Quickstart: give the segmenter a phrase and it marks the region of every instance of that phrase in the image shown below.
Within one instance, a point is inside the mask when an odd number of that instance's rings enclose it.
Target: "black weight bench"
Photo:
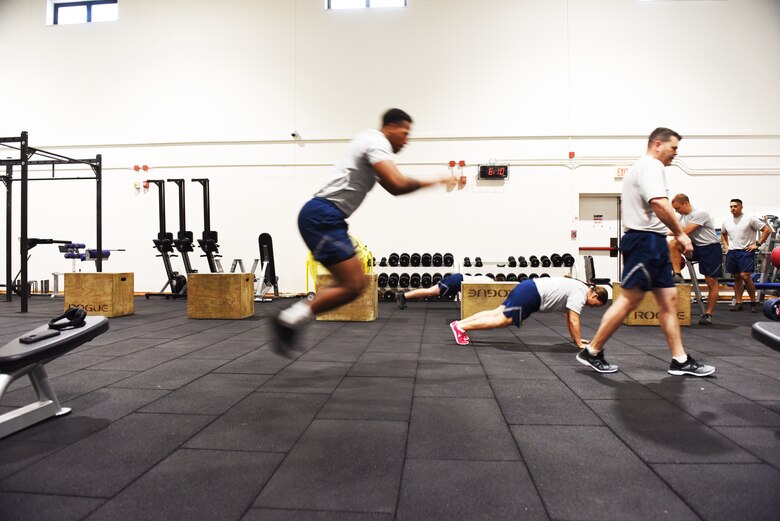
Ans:
[[[45,364],[91,340],[109,329],[108,318],[100,316],[89,316],[84,318],[84,325],[73,329],[60,330],[57,336],[42,339],[33,343],[21,343],[20,338],[36,335],[43,335],[54,331],[47,325],[41,326],[0,347],[0,402],[11,382],[28,374],[38,397],[38,401],[11,411],[0,416],[0,439],[50,417],[63,415],[69,413],[70,409],[61,406],[51,385],[44,367]]]
[[[776,351],[780,351],[780,322],[757,322],[752,325],[751,331],[752,337],[768,346]]]

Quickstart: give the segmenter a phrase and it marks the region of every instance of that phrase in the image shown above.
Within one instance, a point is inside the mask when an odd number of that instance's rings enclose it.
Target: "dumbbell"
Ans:
[[[378,278],[377,283],[380,288],[384,288],[387,287],[388,283],[388,274],[384,273],[378,274]]]
[[[386,267],[388,264],[387,258],[386,257],[382,257],[379,264],[380,267]]]
[[[430,288],[432,284],[432,278],[431,274],[427,273],[424,273],[421,277],[421,284],[423,288]]]
[[[521,267],[528,267],[528,262],[524,256],[519,256],[518,259],[518,266]]]
[[[540,259],[542,267],[550,267],[552,264],[550,258],[547,256],[543,255]]]
[[[482,267],[483,265],[481,258],[482,257],[476,257],[475,260],[475,267]]]
[[[539,278],[539,275],[536,273],[531,273],[528,278],[533,280]]]
[[[495,278],[494,274],[490,273],[488,273],[484,275],[491,279],[495,280]]]
[[[518,280],[517,274],[511,273],[507,275],[506,280],[512,282],[514,282]]]
[[[432,265],[435,267],[441,267],[443,263],[443,258],[442,254],[438,253],[435,253],[432,258]]]
[[[388,258],[388,265],[392,267],[395,267],[399,265],[399,255],[396,253],[391,253]]]
[[[566,253],[562,255],[563,265],[566,267],[571,267],[575,264],[575,260],[573,256],[568,253]]]
[[[561,267],[563,264],[563,259],[560,254],[555,253],[551,255],[550,259],[552,263],[553,267]]]
[[[396,296],[395,292],[391,290],[386,290],[382,296],[382,297],[384,301],[394,301],[396,300]]]
[[[410,263],[410,255],[407,253],[403,253],[400,255],[399,262],[400,266],[404,267],[408,267]]]
[[[506,281],[506,276],[502,273],[498,273],[497,275],[496,273],[495,280],[498,281]]]
[[[540,278],[550,278],[550,275],[547,273],[542,273],[540,276]]]
[[[413,273],[410,278],[410,284],[412,288],[419,288],[421,284],[421,277],[419,273]]]
[[[453,254],[449,253],[445,253],[443,256],[443,266],[448,267],[450,267],[454,265],[454,258]]]
[[[518,281],[521,282],[529,279],[528,275],[524,273],[520,273],[518,276]]]
[[[421,255],[418,253],[413,253],[410,258],[410,265],[414,267],[420,266],[421,260]]]
[[[463,264],[464,267],[471,267],[472,265],[471,261],[469,257],[464,257]]]
[[[388,283],[387,285],[391,288],[397,288],[399,283],[399,275],[396,273],[391,273],[388,278]]]
[[[516,257],[510,256],[508,258],[508,266],[513,268],[517,266],[517,262],[515,258]]]
[[[540,266],[540,262],[538,258],[535,256],[530,256],[529,258],[529,262],[531,267],[538,267]]]
[[[410,275],[406,273],[404,273],[400,275],[399,280],[399,287],[404,288],[408,288],[410,283]]]
[[[443,276],[439,273],[434,273],[432,277],[432,285],[436,285],[442,280]]]
[[[421,266],[426,267],[427,267],[431,266],[432,258],[431,254],[427,253],[424,253],[421,257]]]
[[[780,298],[765,301],[763,305],[763,312],[765,316],[771,320],[776,321],[780,321]]]

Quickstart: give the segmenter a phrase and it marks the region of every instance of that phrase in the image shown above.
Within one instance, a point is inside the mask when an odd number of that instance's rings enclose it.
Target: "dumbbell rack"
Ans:
[[[539,266],[532,266],[529,262],[528,266],[522,267],[518,264],[511,266],[509,260],[495,261],[481,261],[481,266],[477,266],[477,261],[478,257],[474,257],[472,261],[470,257],[470,266],[466,266],[466,257],[461,265],[462,267],[460,272],[466,275],[481,275],[490,277],[497,280],[520,281],[530,278],[572,275],[573,261],[570,266],[555,266],[551,264],[548,266],[543,266],[540,259]],[[544,256],[540,256],[539,259],[553,257]],[[511,275],[515,276],[513,280],[508,280]],[[534,256],[528,256],[529,259]]]
[[[459,271],[459,266],[455,265],[453,256],[447,253],[443,255],[439,253],[431,254],[401,254],[391,253],[387,258],[383,257],[381,261],[375,263],[375,270],[379,276],[379,284],[378,288],[380,299],[390,301],[395,300],[396,291],[403,291],[433,287],[442,278],[449,274]],[[442,260],[441,265],[433,266],[432,261],[438,255]],[[391,278],[397,275],[398,281],[392,285],[384,277]],[[397,264],[393,266],[389,265],[395,255]],[[414,277],[419,275],[420,279],[417,284],[413,284]],[[423,266],[422,262],[426,256],[431,257],[425,261],[427,265]],[[448,266],[444,264],[448,259],[452,263]],[[412,266],[412,262],[420,263]],[[401,258],[407,256],[406,261]],[[407,265],[401,265],[402,261]],[[416,261],[415,256],[419,257]]]

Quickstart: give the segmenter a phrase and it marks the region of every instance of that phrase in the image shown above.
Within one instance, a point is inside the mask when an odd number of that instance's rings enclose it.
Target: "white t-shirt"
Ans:
[[[726,219],[722,226],[722,231],[727,233],[729,250],[733,249],[740,250],[745,248],[756,240],[756,231],[763,229],[764,223],[756,217],[747,217],[744,213],[737,217],[732,216]]]
[[[533,281],[536,286],[541,298],[540,312],[563,311],[568,309],[578,314],[581,314],[582,309],[586,302],[587,298],[588,286],[577,280],[563,277],[547,278],[536,278]]]
[[[378,130],[368,130],[361,133],[350,142],[347,156],[335,166],[334,178],[314,195],[327,200],[331,202],[348,217],[357,209],[377,181],[377,177],[373,165],[382,161],[388,160],[395,161],[395,155],[392,150],[392,146],[383,133]]]
[[[694,209],[687,215],[680,215],[680,221],[684,229],[690,222],[699,225],[696,230],[689,234],[690,239],[695,246],[704,246],[715,243],[719,243],[719,239],[715,231],[713,221],[708,212],[702,210]]]
[[[664,163],[646,154],[633,165],[624,179],[621,202],[621,215],[623,231],[633,230],[638,231],[648,231],[666,235],[668,229],[654,213],[649,201],[656,198],[669,198],[669,193],[666,183]]]

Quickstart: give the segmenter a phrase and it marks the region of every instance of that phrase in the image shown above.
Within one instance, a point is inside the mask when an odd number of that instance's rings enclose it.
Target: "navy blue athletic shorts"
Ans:
[[[463,275],[455,273],[445,277],[437,284],[440,290],[439,298],[442,299],[448,298],[450,295],[454,295],[461,291],[461,288],[463,280]]]
[[[726,255],[725,267],[727,272],[732,274],[743,273],[751,273],[755,271],[754,257],[754,253],[743,250],[729,250]]]
[[[669,255],[669,248],[666,236],[651,232],[630,230],[623,235],[621,245],[624,264],[621,283],[621,288],[630,289],[637,287],[644,291],[649,291],[655,288],[670,288],[674,287],[672,267]]]
[[[507,298],[503,303],[505,307],[503,313],[507,318],[511,318],[515,326],[520,327],[524,319],[540,309],[541,303],[541,298],[536,286],[532,279],[528,279],[521,282],[512,289]]]
[[[344,214],[332,202],[319,198],[313,198],[304,205],[299,214],[298,221],[299,230],[304,241],[313,254],[314,259],[326,266],[333,265],[346,260],[354,256],[355,252],[353,244],[347,233],[348,229]]]
[[[699,262],[699,272],[704,276],[718,278],[722,276],[722,272],[723,260],[721,243],[713,243],[703,246],[694,246],[692,259]]]

